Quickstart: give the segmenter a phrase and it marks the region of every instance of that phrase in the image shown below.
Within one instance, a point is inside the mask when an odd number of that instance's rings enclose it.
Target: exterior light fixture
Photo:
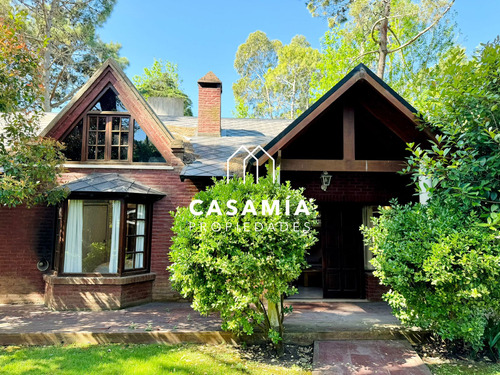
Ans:
[[[324,171],[320,177],[321,179],[321,189],[324,191],[326,191],[331,182],[331,180],[332,176],[325,171]]]

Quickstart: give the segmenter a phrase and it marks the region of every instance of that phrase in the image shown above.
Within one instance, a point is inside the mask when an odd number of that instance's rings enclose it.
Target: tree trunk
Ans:
[[[50,5],[50,9],[48,13],[46,8],[45,1],[41,2],[42,11],[45,23],[45,37],[48,41],[45,47],[43,55],[43,81],[44,89],[43,110],[46,112],[50,112],[52,108],[51,103],[50,75],[51,61],[51,48],[52,44],[51,37],[51,32],[53,20],[55,13],[59,6],[59,0],[52,0]]]
[[[379,57],[377,73],[378,77],[383,79],[384,75],[388,50],[387,43],[388,45],[388,18],[391,12],[390,7],[391,5],[390,0],[383,0],[383,12],[382,17],[384,19],[380,22],[379,29]]]
[[[277,352],[277,354],[280,358],[284,353],[283,334],[283,324],[282,311],[281,304],[278,304],[271,302],[268,299],[267,304],[268,304],[267,308],[270,326],[270,328],[279,333],[280,339],[278,343],[274,343],[274,346]]]
[[[50,55],[49,46],[48,44],[44,51],[43,60],[43,86],[44,84],[43,93],[43,110],[46,112],[50,112],[52,108],[51,103],[50,95],[51,97],[50,82]]]

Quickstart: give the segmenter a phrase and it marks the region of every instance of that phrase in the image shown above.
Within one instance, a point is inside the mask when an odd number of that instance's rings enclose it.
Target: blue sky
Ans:
[[[320,39],[327,29],[326,20],[311,17],[305,6],[305,0],[192,0],[188,2],[168,0],[118,0],[112,15],[99,32],[104,41],[120,42],[123,47],[121,53],[131,61],[126,73],[130,78],[142,73],[144,67],[151,66],[154,58],[167,60],[178,64],[180,75],[183,81],[182,88],[193,101],[194,114],[197,115],[197,80],[211,70],[223,81],[222,108],[222,117],[231,117],[234,106],[232,91],[232,83],[238,79],[233,64],[236,51],[239,45],[243,43],[251,32],[258,30],[264,31],[270,39],[278,39],[287,44],[295,34],[304,34],[313,47],[320,48]],[[460,41],[470,52],[480,43],[494,39],[500,32],[498,17],[500,13],[500,0],[456,0],[454,7],[457,22],[462,34]]]

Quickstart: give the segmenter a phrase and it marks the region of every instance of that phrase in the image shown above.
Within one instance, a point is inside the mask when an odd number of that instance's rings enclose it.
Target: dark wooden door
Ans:
[[[359,228],[362,223],[362,212],[360,206],[353,204],[346,204],[344,205],[325,205],[321,207],[322,225],[322,246],[323,256],[324,298],[363,298],[364,291],[363,272],[363,247],[362,236]]]

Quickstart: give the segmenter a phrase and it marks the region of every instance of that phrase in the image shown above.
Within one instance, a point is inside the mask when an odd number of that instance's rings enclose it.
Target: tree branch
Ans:
[[[435,21],[426,28],[412,38],[407,42],[394,49],[387,52],[387,54],[389,54],[397,51],[402,49],[416,41],[419,38],[424,34],[434,27],[451,8],[455,0],[452,0],[449,4],[446,10],[438,17],[437,17]]]
[[[50,99],[51,103],[55,95],[57,87],[58,87],[60,80],[61,79],[63,75],[66,70],[66,66],[64,66],[61,70],[54,84],[50,97]]]
[[[392,34],[395,38],[399,45],[401,45],[401,43],[398,38],[397,36],[390,26],[388,26],[388,29]]]
[[[78,91],[79,87],[72,89],[66,96],[57,102],[53,104],[53,107],[57,107],[59,106],[68,100],[72,98],[74,94]]]
[[[353,61],[355,61],[369,54],[376,53],[380,52],[377,50],[379,49],[375,50],[374,50],[363,53],[359,55],[355,58],[354,59]]]

